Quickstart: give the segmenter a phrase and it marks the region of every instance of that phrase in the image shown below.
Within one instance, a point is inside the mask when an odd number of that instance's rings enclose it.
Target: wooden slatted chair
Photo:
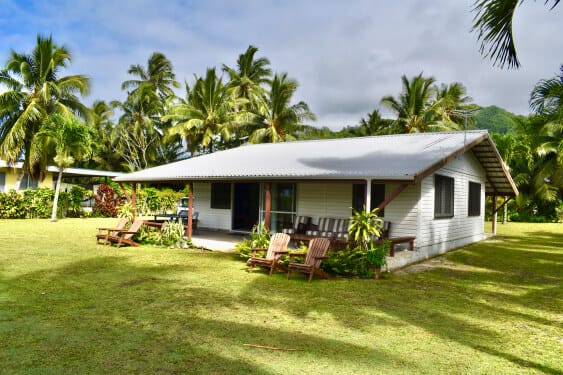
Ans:
[[[121,218],[118,222],[115,228],[98,228],[98,232],[96,235],[96,243],[99,244],[101,239],[102,241],[103,239],[103,244],[107,244],[109,236],[113,236],[117,235],[117,231],[123,230],[128,222],[128,218]]]
[[[304,263],[295,263],[294,258],[297,254],[290,254],[290,262],[288,266],[288,273],[287,278],[289,279],[292,271],[294,271],[309,274],[308,282],[311,284],[314,274],[320,275],[324,278],[328,279],[328,274],[320,269],[321,261],[328,258],[326,254],[330,245],[330,240],[326,238],[315,238],[310,241]]]
[[[287,272],[287,268],[281,264],[279,262],[282,255],[288,252],[287,248],[290,238],[289,234],[280,233],[276,233],[271,236],[268,249],[261,248],[253,249],[252,252],[252,256],[247,262],[249,268],[249,272],[253,271],[254,266],[257,266],[265,268],[269,268],[270,277],[275,269],[280,269]],[[267,251],[265,258],[258,257],[256,256],[258,252],[263,252]]]
[[[129,229],[125,230],[119,230],[114,232],[117,234],[108,236],[107,240],[108,240],[110,245],[114,243],[117,244],[118,249],[122,245],[139,246],[139,244],[131,239],[133,236],[138,233],[139,228],[143,225],[143,220],[135,220],[131,225]]]

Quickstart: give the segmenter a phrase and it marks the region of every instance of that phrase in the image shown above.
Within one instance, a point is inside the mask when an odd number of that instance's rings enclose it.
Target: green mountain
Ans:
[[[473,126],[478,129],[487,129],[491,133],[496,133],[505,134],[514,132],[519,118],[525,119],[525,116],[516,115],[504,109],[493,105],[494,106],[482,107],[473,117],[474,122]]]

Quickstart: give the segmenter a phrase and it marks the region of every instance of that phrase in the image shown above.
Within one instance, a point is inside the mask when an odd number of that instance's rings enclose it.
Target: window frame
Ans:
[[[436,174],[434,176],[434,219],[445,219],[454,217],[455,209],[455,180],[453,177]]]

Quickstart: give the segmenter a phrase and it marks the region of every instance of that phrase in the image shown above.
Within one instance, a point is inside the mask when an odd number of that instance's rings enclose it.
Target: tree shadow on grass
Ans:
[[[280,372],[272,369],[271,363],[303,362],[309,363],[302,369],[314,371],[316,362],[326,364],[348,364],[368,369],[374,360],[384,363],[409,363],[405,360],[383,350],[379,351],[357,344],[324,337],[322,333],[282,329],[277,326],[275,321],[257,322],[232,321],[227,315],[215,316],[217,310],[232,310],[233,314],[242,313],[250,314],[258,308],[270,308],[271,301],[239,298],[223,290],[200,283],[185,286],[183,276],[198,272],[198,265],[163,265],[155,266],[133,265],[124,257],[100,257],[71,263],[62,267],[32,272],[13,278],[0,277],[2,284],[8,287],[2,292],[11,302],[9,306],[0,307],[0,332],[5,334],[0,352],[3,368],[10,371],[120,373],[228,373],[267,374]],[[296,349],[290,352],[278,351],[271,352],[243,346],[245,343]],[[3,315],[4,308],[11,314]]]
[[[513,344],[503,337],[503,333],[472,322],[486,316],[501,322],[508,317],[518,320],[522,319],[553,328],[558,323],[536,315],[521,313],[521,309],[534,309],[560,315],[563,296],[561,289],[562,274],[561,269],[562,254],[555,251],[563,236],[541,233],[542,241],[552,244],[541,251],[528,249],[526,241],[519,238],[508,238],[507,242],[470,246],[445,256],[457,262],[459,267],[441,267],[419,274],[395,275],[381,282],[357,280],[315,280],[313,284],[307,284],[304,277],[297,277],[284,283],[285,275],[278,274],[270,278],[265,275],[251,282],[244,292],[247,298],[257,299],[264,303],[269,300],[279,308],[303,319],[312,313],[327,314],[344,326],[357,330],[372,329],[376,321],[390,326],[399,322],[405,325],[417,327],[447,340],[511,362],[515,365],[549,374],[560,374],[563,369],[552,367],[531,358],[526,358],[510,353],[508,348]],[[515,306],[517,311],[498,306],[493,301],[502,301],[502,306]],[[489,290],[491,285],[498,285],[500,290]],[[483,298],[491,302],[483,303],[476,302]]]

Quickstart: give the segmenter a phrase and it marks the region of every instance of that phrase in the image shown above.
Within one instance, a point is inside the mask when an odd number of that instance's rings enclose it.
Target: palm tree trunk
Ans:
[[[54,199],[52,213],[51,218],[51,222],[56,222],[57,220],[57,216],[56,218],[57,212],[58,201],[59,195],[61,182],[62,180],[63,168],[59,166],[59,173],[56,186]]]

